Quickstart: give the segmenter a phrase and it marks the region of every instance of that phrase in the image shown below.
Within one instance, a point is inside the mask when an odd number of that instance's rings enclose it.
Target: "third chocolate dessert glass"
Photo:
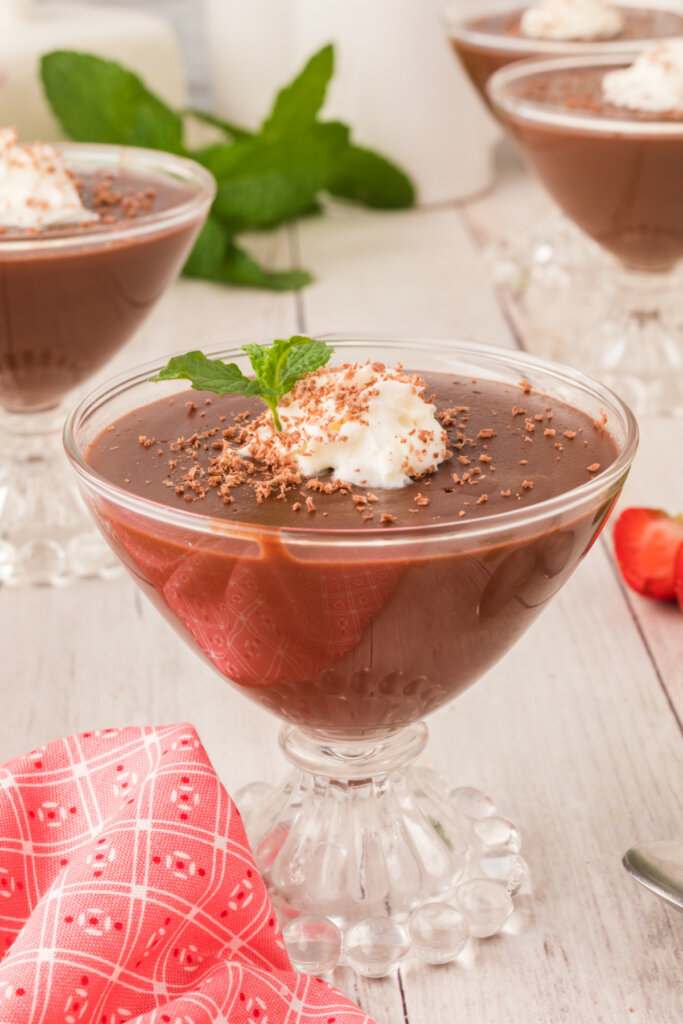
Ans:
[[[609,265],[595,246],[558,209],[534,222],[520,223],[517,230],[491,240],[488,254],[495,280],[513,299],[521,315],[539,330],[545,354],[571,361],[571,330],[581,328],[604,309],[605,299],[595,291],[609,275]],[[493,110],[485,87],[494,72],[515,62],[534,58],[609,54],[617,61],[656,42],[683,35],[683,9],[665,0],[652,3],[619,3],[607,5],[621,23],[619,31],[602,37],[560,38],[556,28],[555,38],[526,35],[521,27],[522,17],[533,5],[497,0],[455,0],[447,9],[446,30],[456,55],[484,102]],[[581,291],[579,308],[572,309],[568,290]],[[584,24],[580,27],[585,31],[591,26]]]
[[[528,5],[508,5],[508,9],[502,10],[502,2],[461,1],[450,5],[446,15],[447,32],[457,56],[481,97],[490,106],[486,87],[491,74],[511,63],[532,58],[598,54],[608,52],[617,59],[624,53],[630,53],[662,39],[683,35],[683,11],[676,10],[665,2],[652,4],[615,4],[616,9],[623,20],[623,27],[616,35],[600,38],[567,39],[526,36],[521,27],[522,16]]]
[[[402,920],[427,901],[450,899],[463,879],[483,874],[471,841],[472,818],[491,813],[492,804],[473,810],[470,795],[411,763],[423,751],[428,733],[422,719],[457,696],[499,659],[540,613],[587,553],[616,502],[635,451],[638,430],[631,412],[606,388],[579,373],[525,355],[463,343],[328,338],[335,350],[331,364],[370,361],[420,370],[453,444],[453,455],[431,475],[397,490],[353,487],[353,494],[325,493],[323,476],[290,493],[259,502],[238,492],[225,505],[200,468],[222,444],[223,428],[249,421],[244,400],[189,391],[186,382],[150,383],[153,365],[103,386],[80,404],[66,424],[65,445],[85,500],[105,537],[146,595],[192,648],[240,693],[283,720],[280,743],[293,773],[281,788],[253,787],[241,806],[259,865],[283,914],[326,914],[344,928],[377,915]],[[508,825],[493,818],[483,832],[503,860],[520,847]],[[241,350],[211,353],[249,370]],[[183,458],[194,469],[177,477]]]
[[[63,464],[60,437],[65,415],[64,402],[70,392],[102,367],[132,335],[180,271],[207,213],[214,194],[214,178],[194,162],[164,153],[122,147],[68,143],[58,148],[67,170],[79,179],[84,207],[100,210],[100,220],[40,229],[3,228],[0,238],[0,423],[4,446],[0,459],[0,581],[51,583],[104,571],[103,548],[76,496]]]
[[[602,97],[604,75],[632,64],[604,56],[563,58],[514,64],[496,73],[488,83],[492,102],[534,171],[569,219],[619,261],[614,264],[616,286],[610,310],[593,332],[577,338],[570,359],[618,388],[639,413],[680,414],[683,410],[683,332],[678,305],[681,285],[675,271],[683,256],[683,111],[650,112],[613,105]]]

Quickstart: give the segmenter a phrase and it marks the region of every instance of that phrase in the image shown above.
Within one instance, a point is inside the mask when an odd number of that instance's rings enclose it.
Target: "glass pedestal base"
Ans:
[[[579,313],[586,317],[602,309],[609,277],[613,272],[613,260],[558,211],[554,211],[529,230],[491,240],[484,253],[493,283],[512,301],[525,303],[530,316],[539,315],[553,326],[553,315],[557,316],[557,327],[561,326],[563,313],[559,313],[553,308],[557,303],[580,306]]]
[[[500,240],[489,247],[487,255],[491,276],[530,352],[572,365],[612,387],[637,415],[683,416],[683,318],[680,305],[683,267],[661,272],[645,272],[624,268],[559,214],[517,239]]]
[[[46,585],[62,584],[75,577],[108,576],[120,573],[119,562],[94,527],[72,481],[61,441],[64,413],[58,409],[36,414],[0,414],[3,448],[0,454],[0,584],[15,585],[29,584]]]
[[[583,368],[619,393],[636,415],[683,416],[683,320],[678,302],[681,280],[680,275],[648,274],[622,272],[617,285],[615,298],[601,323],[585,335]]]
[[[433,771],[412,765],[428,741],[426,725],[419,723],[387,737],[368,741],[339,741],[284,727],[279,741],[294,770],[278,788],[255,782],[239,791],[235,798],[259,867],[280,917],[293,961],[298,957],[311,973],[318,947],[329,970],[330,952],[329,930],[339,929],[341,960],[367,976],[379,977],[394,969],[410,950],[431,964],[457,957],[469,935],[482,938],[501,930],[513,910],[512,898],[527,879],[527,867],[520,855],[521,842],[518,830],[510,821],[497,815],[494,803],[480,791],[467,788],[449,789],[448,783]],[[311,935],[309,948],[306,944],[307,927]]]

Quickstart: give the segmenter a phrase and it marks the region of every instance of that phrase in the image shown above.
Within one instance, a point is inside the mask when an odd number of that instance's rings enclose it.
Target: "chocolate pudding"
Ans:
[[[495,79],[491,82],[494,102],[534,171],[563,210],[580,228],[629,267],[649,271],[669,270],[683,255],[683,111],[652,113],[619,107],[603,100],[602,83],[605,74],[624,65],[605,60],[574,65],[570,59],[557,62],[541,62],[498,86]]]
[[[523,34],[519,24],[525,7],[502,13],[487,14],[452,24],[449,33],[452,45],[468,76],[486,103],[490,106],[486,88],[487,81],[495,71],[513,62],[533,57],[569,54],[573,52],[593,53],[608,51],[616,47],[632,49],[651,41],[683,35],[683,13],[666,9],[616,6],[624,21],[623,31],[613,38],[593,41],[563,41],[535,38]]]
[[[576,567],[610,512],[623,480],[585,500],[558,506],[553,516],[541,514],[556,498],[599,478],[617,459],[617,446],[603,421],[535,391],[525,380],[517,384],[425,372],[426,393],[431,393],[452,454],[431,473],[398,490],[334,484],[325,475],[263,490],[257,472],[240,480],[223,471],[225,455],[244,449],[253,419],[264,407],[256,400],[188,391],[160,399],[118,419],[96,437],[85,456],[90,470],[118,489],[119,498],[97,498],[90,507],[119,557],[163,614],[215,669],[255,700],[289,722],[333,734],[363,736],[403,726],[444,705],[490,667],[535,618]],[[506,512],[539,509],[521,525],[506,527]],[[145,505],[126,505],[130,495],[145,499]],[[468,527],[487,522],[473,540]]]
[[[156,155],[151,155],[149,170],[138,169],[139,153],[106,147],[85,148],[85,153],[109,151],[112,166],[95,170],[79,167],[79,147],[66,147],[69,166],[76,172],[83,205],[101,216],[97,222],[37,229],[3,228],[0,234],[0,403],[10,412],[32,412],[55,407],[66,393],[102,366],[123,343],[127,341],[181,268],[201,225],[207,204],[198,203],[199,183],[152,166]]]

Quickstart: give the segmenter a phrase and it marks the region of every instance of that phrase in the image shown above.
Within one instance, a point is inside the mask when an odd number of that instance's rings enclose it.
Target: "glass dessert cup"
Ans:
[[[0,237],[0,422],[5,442],[0,460],[0,583],[61,583],[75,575],[102,575],[117,566],[83,508],[64,464],[61,436],[69,394],[91,376],[127,342],[180,271],[210,207],[215,188],[212,176],[196,163],[170,154],[125,147],[71,143],[58,146],[66,166],[79,176],[110,170],[141,186],[165,190],[172,198],[168,207],[109,224],[46,229],[41,232],[4,232]]]
[[[683,328],[678,307],[680,280],[676,269],[683,256],[683,115],[647,114],[596,104],[597,110],[568,109],[566,102],[532,97],[528,91],[541,84],[559,93],[563,83],[575,80],[593,90],[605,72],[629,65],[604,55],[529,62],[513,65],[496,73],[488,84],[492,101],[534,172],[569,219],[613,257],[614,271],[601,322],[582,336],[580,344],[569,344],[562,357],[594,374],[622,392],[638,414],[683,414]]]
[[[590,41],[568,41],[533,38],[521,35],[519,24],[521,13],[529,4],[508,4],[504,11],[502,0],[485,4],[478,0],[459,0],[449,6],[445,15],[446,31],[456,55],[481,98],[496,117],[501,117],[487,90],[489,79],[497,71],[519,61],[532,59],[610,55],[617,62],[660,40],[683,34],[683,11],[668,6],[666,1],[651,7],[641,2],[616,4],[623,16],[637,20],[620,37]],[[575,280],[580,288],[588,276],[599,283],[604,290],[609,288],[609,266],[573,222],[558,210],[541,218],[527,230],[492,240],[488,255],[494,278],[501,288],[523,303],[531,288],[536,302],[554,306],[560,293],[562,299]],[[560,344],[551,354],[563,360],[569,357]]]
[[[517,61],[546,57],[596,56],[609,53],[617,62],[623,54],[629,55],[662,39],[683,34],[683,12],[665,4],[619,3],[615,5],[627,22],[624,32],[616,37],[591,40],[562,40],[530,37],[522,34],[519,26],[521,14],[531,3],[504,4],[500,1],[487,3],[473,0],[469,3],[460,0],[447,8],[445,15],[446,30],[456,55],[480,96],[494,115],[499,116],[487,93],[487,82],[495,72]]]
[[[279,741],[293,772],[275,791],[255,782],[239,801],[258,864],[284,917],[324,913],[343,928],[378,914],[402,920],[425,902],[448,898],[473,868],[474,853],[466,820],[449,797],[449,784],[430,771],[412,766],[428,739],[423,717],[448,703],[494,664],[527,628],[571,574],[594,541],[616,502],[635,452],[638,428],[629,409],[605,387],[576,372],[527,356],[465,343],[328,338],[335,346],[334,362],[374,359],[515,384],[525,378],[542,393],[567,402],[593,418],[603,417],[614,442],[615,461],[586,482],[552,499],[478,520],[414,527],[339,530],[259,526],[201,515],[136,496],[100,476],[88,461],[89,446],[109,425],[161,395],[148,379],[157,366],[148,366],[97,389],[72,412],[65,427],[65,446],[83,496],[102,533],[142,590],[190,646],[231,684],[284,722]],[[210,355],[236,361],[248,371],[242,351],[224,350]],[[163,394],[188,394],[184,382],[173,382]]]

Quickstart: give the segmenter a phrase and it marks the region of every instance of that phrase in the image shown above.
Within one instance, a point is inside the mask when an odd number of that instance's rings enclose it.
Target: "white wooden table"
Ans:
[[[476,785],[493,795],[501,811],[519,824],[533,877],[533,892],[521,900],[503,935],[471,944],[456,964],[427,969],[410,960],[397,977],[365,982],[340,969],[334,980],[382,1024],[503,1024],[618,1024],[678,1024],[683,1018],[682,963],[683,917],[640,889],[623,871],[620,858],[632,841],[683,836],[681,812],[683,685],[683,615],[675,608],[647,602],[626,591],[616,571],[607,532],[574,577],[521,642],[485,679],[430,720],[431,742],[423,762],[448,775],[454,784]],[[316,271],[317,283],[299,295],[227,290],[196,282],[179,282],[107,374],[169,351],[301,331],[368,331],[443,338],[466,335],[506,347],[515,343],[489,284],[473,230],[504,215],[506,192],[499,189],[492,197],[466,205],[383,215],[335,206],[327,216],[249,242],[262,257],[284,267],[300,262]],[[63,589],[0,590],[0,628],[2,635],[0,745],[2,761],[66,733],[103,727],[192,720],[229,790],[233,792],[255,777],[274,782],[285,768],[276,747],[277,721],[229,688],[191,653],[127,579],[83,582]],[[623,501],[683,510],[683,422],[644,421],[641,446]],[[539,202],[533,185],[526,183],[529,202]]]

